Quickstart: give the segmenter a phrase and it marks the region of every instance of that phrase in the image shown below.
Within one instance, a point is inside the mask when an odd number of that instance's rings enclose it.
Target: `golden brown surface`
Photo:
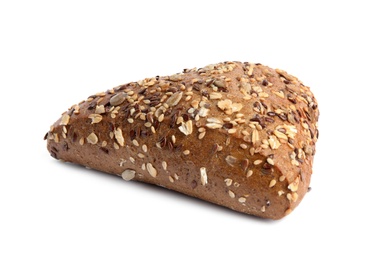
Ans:
[[[318,133],[317,122],[319,114],[316,101],[309,89],[294,77],[281,70],[275,70],[259,64],[232,62],[226,62],[207,66],[203,68],[186,70],[172,76],[149,78],[136,82],[132,82],[92,96],[77,105],[73,105],[51,128],[46,137],[48,142],[47,148],[54,158],[79,164],[105,172],[121,176],[126,180],[136,180],[154,184],[227,207],[231,209],[265,218],[279,219],[291,212],[300,202],[308,189],[312,172],[312,165]]]

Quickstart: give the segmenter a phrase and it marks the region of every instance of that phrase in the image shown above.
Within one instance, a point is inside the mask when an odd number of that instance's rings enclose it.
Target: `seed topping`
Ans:
[[[129,181],[131,180],[135,177],[136,171],[135,171],[131,169],[127,169],[123,171],[121,175],[121,176],[125,181]]]
[[[118,142],[120,146],[124,146],[124,137],[123,137],[121,128],[118,128],[114,130],[114,135],[117,142]]]
[[[192,134],[193,130],[193,124],[192,120],[188,120],[186,123],[182,122],[180,127],[179,125],[178,129],[181,131],[181,132],[187,136],[188,135]]]
[[[184,92],[177,92],[173,94],[171,95],[173,96],[171,96],[167,99],[166,104],[170,107],[176,106],[179,102],[181,100],[183,93]]]
[[[208,181],[206,170],[206,168],[205,167],[201,167],[200,170],[201,183],[202,185],[206,185]]]
[[[94,145],[98,143],[98,138],[96,134],[95,133],[91,133],[87,138],[88,143],[89,143]]]
[[[115,95],[110,98],[110,104],[113,106],[117,106],[123,103],[127,95],[126,93],[122,92],[119,93]]]
[[[147,163],[146,166],[146,168],[148,172],[152,177],[156,178],[157,176],[157,171],[151,163]]]
[[[99,123],[102,119],[103,117],[99,114],[91,114],[87,117],[92,120],[91,124]]]
[[[68,125],[70,118],[70,117],[66,112],[65,115],[64,113],[61,119],[60,124],[60,125],[64,125],[62,126]]]

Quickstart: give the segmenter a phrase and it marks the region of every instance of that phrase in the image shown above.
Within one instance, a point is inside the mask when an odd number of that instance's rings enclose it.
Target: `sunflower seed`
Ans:
[[[119,105],[123,103],[127,95],[126,93],[122,92],[119,93],[115,95],[110,98],[110,103],[112,106],[116,106]]]

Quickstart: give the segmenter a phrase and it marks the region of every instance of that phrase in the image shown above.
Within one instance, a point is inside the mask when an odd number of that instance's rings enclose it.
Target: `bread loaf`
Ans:
[[[227,207],[233,210],[266,218],[279,219],[290,213],[300,202],[307,192],[310,183],[315,145],[318,137],[317,122],[319,114],[316,100],[308,87],[303,85],[298,79],[279,69],[275,70],[261,64],[234,62],[224,62],[197,69],[184,69],[182,73],[162,77],[158,76],[122,85],[90,96],[85,100],[69,108],[51,127],[45,137],[48,149],[52,157],[120,176],[125,180],[133,180],[154,184]]]

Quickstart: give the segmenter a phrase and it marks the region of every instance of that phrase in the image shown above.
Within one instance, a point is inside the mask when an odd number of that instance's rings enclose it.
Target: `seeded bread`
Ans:
[[[298,79],[279,69],[275,70],[260,64],[233,62],[225,62],[198,69],[186,69],[181,73],[162,77],[158,76],[122,85],[106,91],[89,96],[86,100],[70,107],[51,127],[45,137],[48,149],[52,157],[120,176],[125,180],[140,181],[157,185],[227,207],[233,210],[265,218],[279,219],[290,213],[300,202],[307,192],[310,183],[315,145],[318,137],[317,122],[319,114],[316,100],[308,87],[304,86]]]

